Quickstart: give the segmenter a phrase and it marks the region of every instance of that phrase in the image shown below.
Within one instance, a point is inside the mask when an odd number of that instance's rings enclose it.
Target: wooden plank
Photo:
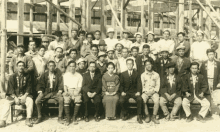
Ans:
[[[127,5],[125,5],[125,0],[121,0],[121,23],[123,28],[125,29],[125,13],[126,11],[125,12],[126,6],[125,8],[123,7]],[[120,35],[122,39],[123,36],[123,31],[121,29]],[[129,2],[129,0],[126,1]]]
[[[163,22],[164,24],[163,19],[163,13],[161,13],[159,17],[160,25],[160,35],[164,34],[163,33]]]
[[[178,28],[179,32],[183,32],[184,30],[184,5],[183,4],[179,4],[179,30]],[[183,3],[185,1],[183,0],[179,0],[180,3]]]
[[[219,40],[220,38],[220,27],[219,29],[216,25],[216,35]],[[220,17],[220,8],[217,8],[216,11]],[[220,54],[219,52],[219,56],[220,58]],[[219,48],[220,50],[220,47]]]
[[[106,28],[107,22],[106,9],[106,5],[105,7],[106,3],[106,0],[102,0],[101,3],[101,24],[100,22],[101,35],[102,39],[105,39],[106,37]]]
[[[126,1],[122,0],[123,4],[124,2],[123,6],[123,10],[125,10],[130,1],[131,0],[127,0],[125,4],[125,2]],[[122,9],[122,8],[121,7],[121,9]]]
[[[24,14],[24,0],[18,0],[18,6],[17,4],[18,10],[17,17],[18,23],[17,27],[18,25],[18,33],[22,33],[21,34],[23,33],[23,28]],[[23,36],[17,36],[17,44],[22,44],[23,46]]]
[[[179,31],[179,5],[177,5],[177,8],[175,13],[176,15],[176,20],[175,22],[176,26],[175,24],[176,28],[176,33],[180,32]]]
[[[141,32],[144,36],[145,33],[146,20],[145,15],[145,8],[144,4],[145,6],[145,2],[146,1],[142,0],[141,9]],[[142,37],[142,41],[145,42],[145,41],[144,37]]]
[[[32,2],[37,3],[45,2],[45,0],[35,0]]]
[[[189,30],[190,34],[189,35],[190,45],[193,43],[192,34],[193,36],[192,31],[192,12],[193,14],[192,7],[192,1],[189,1],[189,28],[190,32]]]
[[[57,9],[57,31],[60,31],[60,13]],[[61,8],[60,7],[60,2],[57,0],[57,7]]]
[[[210,39],[211,37],[211,33],[212,23],[211,18],[207,15],[206,14],[205,27],[205,37],[206,39]],[[207,10],[207,14],[210,14],[211,12],[211,10],[209,6],[206,6],[205,9]]]
[[[53,9],[52,11],[52,5],[48,3],[47,4],[47,34],[50,35],[52,34],[52,13]],[[51,1],[52,0],[50,0],[50,1]]]
[[[74,20],[75,18],[75,0],[70,0],[69,3],[69,12],[70,18],[71,16]],[[69,21],[69,29],[68,27],[69,30],[68,35],[69,33],[69,37],[71,37],[71,31],[73,28],[73,27],[77,26],[71,21]]]
[[[153,1],[149,0],[148,1],[148,8],[149,6],[148,11],[148,31],[154,31],[154,11],[153,13],[154,6]]]
[[[34,9],[33,4],[33,0],[30,0],[30,5],[31,3],[30,7],[31,5],[30,10],[30,34],[33,34],[33,7]],[[30,37],[29,40],[33,40],[33,37]]]
[[[200,8],[199,17],[199,29],[202,30],[203,30],[203,10],[204,9]]]
[[[86,18],[87,31],[89,32],[91,28],[91,11],[92,13],[91,8],[91,0],[87,0],[86,12],[86,16],[87,20]]]
[[[81,7],[82,11],[81,17],[82,29],[85,30],[86,30],[86,6],[87,8],[86,4],[87,4],[86,0],[81,0],[81,4],[82,8]]]
[[[116,18],[115,16],[113,17],[112,15],[111,22],[112,28],[113,28],[115,32],[114,37],[115,38],[117,38],[117,27],[116,29],[117,25],[116,19],[117,15],[117,12],[116,14]],[[110,2],[110,1],[107,0],[107,3],[108,1],[110,5],[111,4],[112,6],[111,11],[112,9],[112,14],[114,15],[113,11],[114,12],[117,11],[117,5],[116,7],[117,0],[112,0],[112,4]]]

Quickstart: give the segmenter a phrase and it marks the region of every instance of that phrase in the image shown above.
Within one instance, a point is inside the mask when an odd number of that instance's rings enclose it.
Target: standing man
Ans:
[[[177,35],[178,38],[175,46],[174,49],[176,49],[175,51],[175,55],[179,56],[178,55],[178,53],[177,49],[176,48],[180,46],[184,46],[184,48],[185,46],[184,57],[189,58],[190,52],[190,46],[189,42],[185,40],[185,33],[183,32],[179,32]]]
[[[121,54],[122,50],[124,47],[121,43],[117,43],[115,46],[115,49],[114,58],[119,59],[122,55]]]
[[[92,61],[96,61],[98,58],[98,51],[99,53],[98,49],[98,45],[93,44],[92,46],[91,44],[91,51],[89,55],[88,56],[87,55],[85,59],[87,60],[88,64]]]
[[[93,39],[93,34],[91,33],[87,33],[86,35],[86,39],[88,40],[83,41],[83,44],[81,48],[81,52],[80,53],[82,57],[85,57],[90,54],[91,45],[93,45],[92,41]]]
[[[63,50],[65,46],[65,44],[62,40],[61,37],[62,39],[62,32],[60,31],[55,31],[54,35],[56,36],[55,40],[51,42],[50,43],[48,47],[48,50],[53,50],[54,51],[57,47],[61,47]]]
[[[130,46],[132,45],[132,41],[131,41],[128,39],[129,35],[129,31],[128,30],[124,30],[123,33],[123,39],[118,42],[120,43],[125,47],[129,49],[132,48]]]
[[[48,50],[49,42],[49,38],[47,36],[43,36],[45,37],[42,37],[41,41],[41,45],[42,45],[46,48],[46,52]]]
[[[99,45],[101,40],[101,31],[97,30],[94,32],[95,41],[94,39],[92,42],[94,44]]]
[[[156,60],[158,56],[157,57],[158,53],[158,45],[154,40],[154,38],[155,34],[151,31],[150,30],[147,34],[147,45],[151,46],[150,47],[150,54],[154,55],[153,59],[154,57],[155,59]]]
[[[8,85],[6,93],[7,97],[8,96],[3,105],[1,106],[5,106],[1,108],[2,110],[0,116],[0,128],[6,126],[6,121],[10,112],[10,108],[12,104],[21,105],[26,105],[27,118],[26,119],[25,123],[27,126],[32,127],[33,125],[30,120],[32,116],[33,111],[33,107],[32,84],[31,76],[23,71],[25,71],[25,62],[21,61],[18,61],[17,64],[17,69],[16,73],[12,74],[9,79],[8,81]]]
[[[28,47],[28,52],[25,53],[26,56],[29,56],[33,58],[33,57],[37,55],[36,46],[36,45],[35,41],[30,41]]]
[[[199,63],[195,62],[192,62],[190,66],[190,73],[184,76],[183,79],[183,87],[182,91],[184,94],[183,102],[182,103],[183,109],[185,113],[187,118],[186,122],[191,122],[193,119],[190,108],[190,102],[192,102],[194,100],[198,101],[201,105],[201,108],[198,114],[197,119],[198,121],[205,122],[205,120],[204,119],[209,109],[210,105],[209,101],[204,97],[205,92],[208,90],[208,86],[204,76],[200,74],[198,74],[199,67]]]
[[[107,45],[107,48],[111,48],[109,47],[114,48],[115,46],[115,45],[118,41],[118,40],[113,38],[115,33],[114,29],[112,28],[108,28],[107,34],[108,36],[108,38],[104,39]]]
[[[142,42],[142,39],[143,35],[139,32],[138,32],[134,34],[135,39],[136,37],[136,42],[132,44],[131,44],[130,48],[134,47],[135,46],[139,48],[139,53],[142,53],[142,48],[145,43],[146,42]]]
[[[82,44],[82,40],[81,42],[78,38],[78,30],[76,29],[72,29],[71,32],[71,36],[69,40],[69,44],[68,44],[71,49],[76,49],[78,53],[79,51],[80,53],[80,48]]]
[[[48,69],[48,71],[44,73],[41,77],[39,82],[37,86],[38,96],[35,102],[37,106],[38,115],[38,119],[33,123],[37,124],[41,122],[43,120],[41,112],[42,107],[42,103],[50,99],[52,99],[56,100],[59,104],[59,109],[58,122],[62,124],[64,124],[64,121],[62,120],[63,108],[63,102],[64,100],[62,96],[63,88],[63,78],[57,70],[55,70],[56,64],[54,61],[50,60],[47,65]]]
[[[99,51],[102,52],[106,52],[106,49],[107,45],[104,40],[100,40],[98,45],[99,47]]]
[[[89,122],[89,117],[88,119],[89,113],[89,101],[92,99],[95,105],[95,121],[98,122],[100,121],[100,106],[102,101],[101,97],[102,81],[102,77],[100,73],[101,72],[97,72],[96,67],[96,66],[95,62],[90,62],[89,65],[89,72],[85,73],[83,76],[82,90],[84,103],[85,107],[85,121],[88,122]]]
[[[138,81],[140,78],[137,71],[135,70],[133,70],[134,62],[134,60],[132,59],[127,59],[126,62],[128,70],[122,73],[120,77],[120,91],[121,95],[119,100],[121,107],[121,114],[122,120],[124,120],[128,119],[128,115],[130,115],[127,113],[128,105],[128,100],[131,98],[135,99],[137,103],[137,120],[139,124],[143,124],[141,114],[142,105],[141,90],[141,86],[138,85]]]

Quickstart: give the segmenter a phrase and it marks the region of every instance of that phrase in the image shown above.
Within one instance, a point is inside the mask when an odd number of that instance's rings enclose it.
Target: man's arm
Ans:
[[[121,74],[120,77],[120,91],[121,93],[124,92],[124,84],[125,86],[123,74]]]
[[[27,84],[26,91],[25,95],[28,96],[26,95],[31,94],[33,89],[32,88],[33,85],[32,84],[34,83],[31,78],[32,77],[28,75],[27,78],[26,82]]]
[[[89,87],[86,75],[85,73],[83,76],[82,84],[82,88],[83,92],[87,93],[89,91]]]
[[[9,95],[15,96],[15,92],[14,88],[16,87],[15,84],[15,82],[13,81],[15,81],[13,77],[13,75],[12,75],[9,77],[7,91],[6,90],[6,95],[7,95],[11,96]]]
[[[156,75],[156,85],[154,91],[158,93],[160,89],[160,78],[158,72]]]
[[[27,70],[25,67],[25,73],[29,73],[34,70],[34,65],[32,60],[31,57],[26,56],[27,58]]]

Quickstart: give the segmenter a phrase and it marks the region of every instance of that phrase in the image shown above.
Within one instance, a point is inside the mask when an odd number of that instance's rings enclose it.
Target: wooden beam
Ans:
[[[126,7],[124,9],[125,1],[126,0],[121,0],[121,23],[123,28],[125,29],[125,12],[126,10],[125,11]],[[121,31],[120,33],[121,39],[123,36],[123,31]],[[129,2],[129,0],[126,1]]]
[[[50,35],[52,34],[52,13],[53,9],[52,11],[52,5],[48,3],[47,4],[47,34]],[[51,1],[53,0],[49,0]]]
[[[184,5],[183,4],[179,4],[179,30],[178,28],[179,32],[183,32],[184,30],[184,20],[185,22],[184,17]],[[184,3],[184,0],[179,0],[180,3]]]
[[[106,30],[107,21],[106,8],[105,4],[106,6],[106,0],[101,0],[101,21],[100,25],[101,33],[101,38],[104,39],[106,38]]]
[[[91,11],[92,13],[91,8],[91,0],[87,0],[87,4],[86,9],[87,7],[86,12],[86,17],[87,19],[86,18],[87,31],[90,32],[91,28]]]
[[[60,13],[57,9],[57,31],[60,31]],[[61,8],[60,7],[60,2],[57,0],[57,7]]]
[[[33,34],[33,8],[34,8],[33,4],[33,0],[30,0],[30,5],[31,3],[30,10],[30,34]],[[29,40],[33,40],[33,37],[30,37]]]
[[[111,23],[112,27],[114,30],[115,31],[114,38],[117,38],[117,22],[116,21],[117,13],[114,13],[116,14],[116,18],[115,16],[113,17],[112,15],[111,19]],[[114,14],[113,12],[117,11],[117,4],[116,6],[117,0],[112,0],[112,4],[110,2],[111,1],[106,0],[110,3],[109,4],[111,4],[112,7],[111,9],[112,11],[113,16]]]
[[[82,12],[81,17],[82,29],[85,30],[86,30],[86,9],[87,5],[86,7],[87,3],[86,0],[81,0],[81,7],[82,11],[80,12]]]
[[[211,18],[207,15],[206,14],[205,28],[205,37],[206,39],[210,39],[211,37],[211,33],[212,23]],[[210,14],[211,12],[211,10],[209,6],[206,6],[205,8],[207,12],[207,14]]]
[[[74,20],[75,18],[75,0],[70,0],[69,3],[69,12],[70,18],[71,16]],[[69,29],[68,27],[69,31],[68,33],[69,35],[69,39],[71,36],[71,30],[77,25],[73,25],[75,24],[71,21],[69,21]]]
[[[125,10],[130,1],[131,0],[127,0],[125,4],[124,2],[126,1],[122,0],[124,4],[123,3],[124,7],[123,5],[123,10]]]
[[[200,30],[204,30],[203,27],[203,10],[204,9],[200,8],[199,17],[199,28]]]
[[[149,6],[148,11],[148,31],[154,31],[154,14],[153,10],[154,6],[153,1],[149,0],[148,1],[148,8]]]
[[[142,41],[145,42],[145,38],[144,40],[145,36],[144,38],[145,32],[146,21],[145,14],[145,8],[144,4],[145,6],[145,2],[146,1],[142,0],[141,9],[141,33],[143,34]]]
[[[220,38],[220,27],[219,29],[216,25],[216,35],[219,40]],[[220,8],[217,8],[216,11],[219,16],[220,16]],[[219,56],[220,58],[220,54],[219,52]],[[220,50],[220,47],[219,48]]]
[[[18,12],[17,16],[18,26],[17,24],[18,28],[18,33],[23,33],[23,28],[24,14],[24,0],[18,0],[18,5],[17,6]],[[23,46],[23,37],[21,36],[17,36],[17,44],[22,44]]]
[[[180,32],[179,31],[179,5],[177,3],[177,8],[175,13],[176,15],[176,20],[175,25],[176,23],[175,27],[176,25],[176,33]]]
[[[164,34],[163,33],[163,13],[161,13],[159,17],[160,25],[160,35]]]
[[[190,0],[189,3],[189,28],[190,32],[189,30],[190,34],[189,35],[190,45],[193,43],[192,34],[193,36],[192,31],[192,12],[193,14],[192,7],[192,1]]]

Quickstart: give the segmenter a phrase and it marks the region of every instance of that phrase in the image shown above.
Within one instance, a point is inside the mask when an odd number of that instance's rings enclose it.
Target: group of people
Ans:
[[[151,120],[156,124],[160,123],[156,117],[160,106],[166,119],[171,121],[175,120],[175,116],[182,105],[188,123],[194,119],[190,109],[190,103],[195,100],[201,104],[201,108],[196,119],[204,123],[204,119],[208,113],[213,112],[212,108],[217,108],[218,115],[220,113],[219,109],[220,99],[218,95],[220,94],[220,64],[215,58],[216,54],[213,46],[203,40],[204,33],[200,31],[197,32],[197,41],[192,44],[185,40],[185,33],[181,32],[177,34],[178,41],[170,40],[170,30],[164,30],[162,39],[157,42],[154,41],[155,34],[150,31],[146,34],[147,39],[147,43],[142,41],[145,36],[139,32],[134,35],[136,40],[134,43],[128,39],[129,35],[129,31],[123,31],[123,38],[119,40],[113,38],[115,29],[109,28],[107,32],[108,38],[101,40],[101,32],[87,33],[73,28],[70,38],[65,34],[60,31],[55,32],[56,39],[50,43],[47,37],[42,37],[42,42],[36,49],[36,41],[30,41],[28,47],[28,52],[24,52],[24,47],[21,43],[17,46],[16,53],[12,58],[9,67],[10,77],[8,81],[5,103],[0,116],[0,127],[5,127],[7,118],[12,104],[21,105],[26,105],[26,110],[27,116],[26,121],[26,125],[30,127],[43,121],[41,111],[44,103],[51,99],[55,100],[59,105],[58,123],[68,125],[72,122],[77,125],[77,117],[82,105],[85,122],[89,122],[90,102],[94,103],[95,109],[95,121],[99,122],[103,104],[105,112],[105,118],[109,120],[116,120],[116,108],[121,107],[120,119],[127,120],[129,116],[128,108],[129,104],[129,99],[132,98],[137,102],[137,122],[142,124],[143,120],[148,124]],[[36,105],[38,116],[37,120],[31,121],[34,105]],[[148,110],[148,105],[150,99],[154,104],[152,116]],[[174,105],[170,113],[166,104]],[[74,104],[74,111],[70,112],[72,104]],[[63,119],[63,110],[65,113],[66,120]]]

